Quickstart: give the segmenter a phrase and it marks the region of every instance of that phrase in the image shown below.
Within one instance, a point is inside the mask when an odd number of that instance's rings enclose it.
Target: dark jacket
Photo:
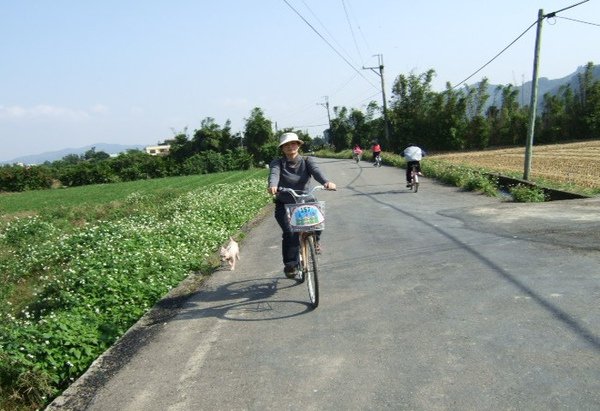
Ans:
[[[307,191],[309,188],[310,178],[312,177],[321,184],[325,184],[329,181],[320,170],[314,158],[299,155],[294,161],[288,161],[285,157],[273,160],[270,164],[270,172],[268,182],[268,187],[285,187],[300,191]],[[287,193],[281,193],[277,195],[277,201],[285,203],[293,203],[295,202],[291,194]]]

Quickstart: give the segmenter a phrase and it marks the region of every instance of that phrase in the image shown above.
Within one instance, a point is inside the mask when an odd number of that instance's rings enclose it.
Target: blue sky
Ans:
[[[427,1],[383,0],[139,0],[0,0],[0,161],[31,154],[98,143],[153,145],[186,129],[191,136],[207,116],[223,126],[229,118],[234,132],[241,131],[252,109],[259,106],[278,128],[296,127],[318,137],[327,126],[326,95],[331,105],[363,109],[372,99],[381,104],[380,77],[364,67],[378,66],[378,54],[383,56],[387,99],[391,98],[391,86],[398,75],[436,70],[434,88],[440,92],[448,81],[455,86],[478,69],[536,22],[539,8],[547,13],[577,4],[580,0]],[[560,18],[544,20],[541,42],[540,77],[562,78],[589,61],[600,64],[600,0],[592,0],[560,13]],[[521,84],[532,79],[535,26],[503,54],[469,80],[469,85],[487,77],[492,84]],[[314,31],[292,8],[312,25]]]

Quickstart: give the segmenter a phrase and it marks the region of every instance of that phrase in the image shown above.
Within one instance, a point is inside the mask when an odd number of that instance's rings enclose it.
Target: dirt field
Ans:
[[[534,146],[532,152],[532,161],[530,179],[542,179],[560,183],[573,184],[577,186],[592,189],[600,189],[600,140],[584,142],[538,146]],[[523,173],[524,168],[525,148],[510,148],[475,152],[434,155],[430,157],[433,159],[446,160],[456,163],[486,168],[491,171],[504,172],[516,172]]]

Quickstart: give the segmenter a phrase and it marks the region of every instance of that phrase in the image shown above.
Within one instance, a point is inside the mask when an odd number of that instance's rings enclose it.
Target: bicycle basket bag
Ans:
[[[295,232],[319,230],[320,231],[324,229],[324,207],[325,203],[321,201],[309,203],[285,204],[287,216],[291,231]]]

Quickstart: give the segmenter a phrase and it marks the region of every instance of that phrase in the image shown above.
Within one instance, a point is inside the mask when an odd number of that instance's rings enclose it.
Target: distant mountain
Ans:
[[[138,149],[142,150],[146,147],[143,145],[123,145],[117,144],[97,143],[88,146],[76,148],[68,148],[56,151],[18,157],[8,161],[0,161],[0,164],[12,164],[16,163],[31,164],[41,164],[47,161],[51,162],[59,160],[68,155],[73,154],[81,155],[93,148],[95,148],[96,152],[105,152],[109,154],[117,154],[132,149]]]
[[[573,91],[577,91],[579,86],[578,75],[585,71],[586,66],[580,66],[574,73],[559,79],[550,79],[543,77],[538,78],[538,100],[537,111],[539,115],[543,106],[543,95],[549,92],[552,96],[557,94],[561,86],[569,84]],[[530,105],[532,80],[519,85],[513,85],[518,91],[517,102],[523,106]],[[497,91],[498,85],[488,85],[488,92],[490,96],[488,102],[488,106],[494,104],[500,106],[502,98],[501,92]],[[600,65],[595,65],[592,72],[595,80],[600,82]],[[470,87],[478,87],[476,84]]]

